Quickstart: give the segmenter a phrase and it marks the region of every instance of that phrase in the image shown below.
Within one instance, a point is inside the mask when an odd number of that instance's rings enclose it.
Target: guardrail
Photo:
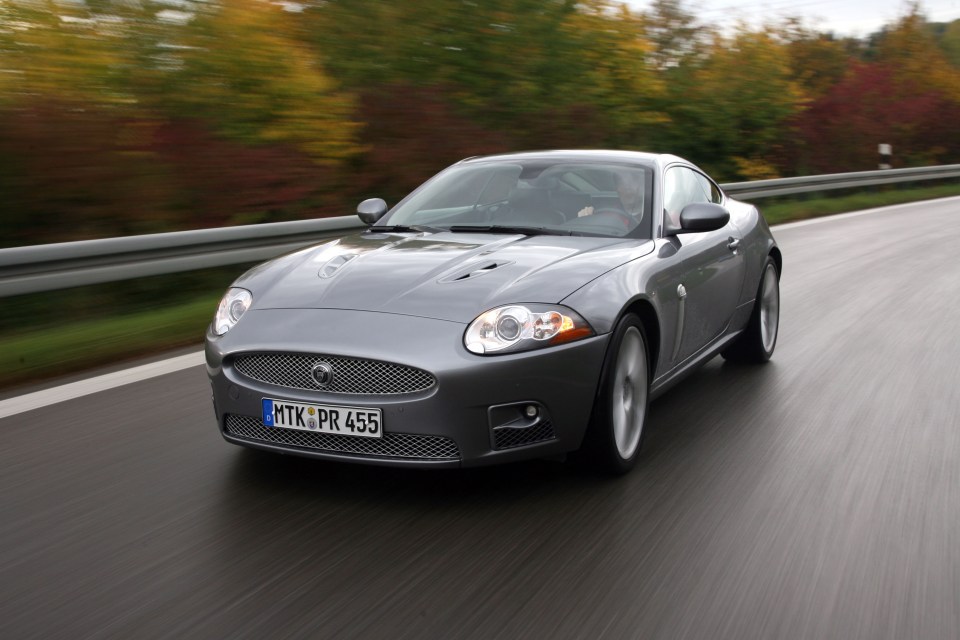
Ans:
[[[31,293],[264,260],[318,241],[360,229],[365,226],[355,215],[333,218],[177,232],[0,249],[0,297]],[[927,167],[856,172],[734,183],[721,185],[725,192],[740,199],[752,200],[777,196],[907,182],[960,177],[960,164]]]
[[[840,189],[845,189],[917,181],[954,178],[960,177],[960,164],[949,165],[843,173],[744,182],[721,185],[725,192],[740,199],[752,200],[761,198]]]
[[[356,215],[343,217],[165,233],[0,249],[0,297],[39,292],[249,262],[265,260],[321,240],[366,227]]]

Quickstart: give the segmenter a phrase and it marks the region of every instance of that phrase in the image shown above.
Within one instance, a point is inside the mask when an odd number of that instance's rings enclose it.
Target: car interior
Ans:
[[[555,165],[523,166],[516,164],[507,164],[495,167],[478,167],[461,177],[454,186],[420,204],[410,221],[418,224],[463,226],[470,225],[518,226],[551,229],[591,235],[637,236],[640,226],[647,227],[648,217],[642,213],[630,215],[626,210],[617,189],[618,178],[626,171],[637,171],[633,179],[644,211],[649,209],[649,182],[640,172],[647,173],[649,169],[599,165]]]

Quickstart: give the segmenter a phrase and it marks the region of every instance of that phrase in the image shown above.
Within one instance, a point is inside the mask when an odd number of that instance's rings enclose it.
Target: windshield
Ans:
[[[554,162],[535,160],[472,163],[454,166],[440,173],[398,204],[377,226],[418,226],[457,231],[491,231],[522,232],[526,229],[566,235],[597,235],[617,237],[651,238],[653,168],[644,165],[588,162]]]

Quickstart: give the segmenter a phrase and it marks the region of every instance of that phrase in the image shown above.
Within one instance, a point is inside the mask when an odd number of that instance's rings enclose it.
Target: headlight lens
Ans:
[[[214,321],[213,329],[216,335],[223,335],[236,324],[252,303],[252,295],[250,291],[240,288],[229,288],[220,303]]]
[[[509,305],[492,309],[480,315],[469,325],[464,336],[464,344],[469,351],[479,354],[506,353],[520,351],[564,343],[596,335],[589,324],[574,311],[559,305]]]

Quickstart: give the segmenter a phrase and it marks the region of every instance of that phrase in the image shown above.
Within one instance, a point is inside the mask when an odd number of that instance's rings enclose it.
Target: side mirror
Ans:
[[[373,198],[362,201],[357,208],[357,214],[363,223],[368,225],[372,225],[378,221],[388,210],[387,202],[380,198]]]
[[[729,212],[719,204],[709,203],[691,203],[684,207],[680,215],[680,229],[674,233],[695,232],[701,232],[717,230],[723,227],[729,222],[730,216]]]

